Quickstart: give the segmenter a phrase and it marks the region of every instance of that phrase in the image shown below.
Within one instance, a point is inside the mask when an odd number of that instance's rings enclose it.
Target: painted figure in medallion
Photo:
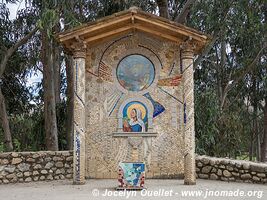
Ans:
[[[126,132],[146,132],[147,130],[147,109],[143,103],[136,101],[134,101],[129,103],[124,107],[123,114],[123,120],[124,118],[123,125],[123,131]]]

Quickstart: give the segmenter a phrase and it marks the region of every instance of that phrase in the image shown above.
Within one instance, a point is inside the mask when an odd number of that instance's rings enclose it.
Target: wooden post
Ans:
[[[73,175],[73,184],[85,184],[85,67],[86,49],[86,45],[80,42],[73,46],[74,51],[73,55],[74,63],[73,61],[74,73],[74,143],[73,170],[74,168]]]
[[[192,185],[196,184],[195,160],[195,135],[194,112],[194,83],[193,60],[193,45],[190,40],[183,43],[181,47],[181,58],[183,74],[182,81],[183,81],[184,111],[184,137],[185,147],[184,168],[184,184],[188,185]]]

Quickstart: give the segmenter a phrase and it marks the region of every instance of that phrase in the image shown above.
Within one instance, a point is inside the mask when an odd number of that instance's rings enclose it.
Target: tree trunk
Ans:
[[[74,131],[73,123],[74,115],[73,117],[74,105],[74,77],[73,72],[74,74],[73,68],[73,64],[72,57],[68,55],[65,56],[66,65],[66,69],[67,85],[67,114],[66,127],[67,133],[68,149],[71,150],[73,149],[73,129]]]
[[[61,77],[60,70],[61,72],[60,59],[60,48],[58,44],[56,43],[54,43],[53,48],[53,56],[54,56],[53,60],[54,76],[54,81],[55,97],[56,105],[60,103],[60,95]]]
[[[252,75],[254,76],[253,81],[253,96],[254,100],[253,104],[254,110],[254,134],[255,138],[254,139],[256,143],[255,148],[256,146],[255,154],[256,152],[256,160],[259,161],[260,161],[261,154],[260,149],[260,136],[258,128],[258,96],[258,83],[256,75]]]
[[[6,150],[9,151],[13,151],[12,137],[11,134],[8,118],[5,103],[5,99],[3,95],[0,86],[0,121],[1,121],[4,132],[4,139],[5,137],[4,145]]]
[[[60,47],[58,43],[54,41],[53,42],[53,59],[54,77],[54,81],[55,97],[56,105],[60,103],[60,96],[61,76],[60,71],[61,73],[60,55]],[[54,32],[56,33],[60,32],[60,26],[59,24],[54,27]]]
[[[250,137],[250,141],[249,154],[249,160],[252,161],[253,160],[254,148],[253,150],[254,145],[252,144],[254,144],[253,140],[254,142],[254,137],[253,133],[255,132],[251,131]]]
[[[54,71],[53,62],[54,60],[52,46],[53,48],[52,42],[47,36],[45,31],[43,31],[42,34],[42,54],[43,72],[44,102],[44,110],[45,126],[46,144],[47,150],[51,150],[56,151],[58,150],[58,137],[57,130],[56,109],[55,93],[54,80]]]
[[[12,138],[9,123],[6,108],[5,103],[5,99],[3,95],[1,89],[1,85],[0,88],[0,121],[1,121],[4,132],[5,141],[4,142],[5,147],[7,151],[13,151]],[[18,48],[24,44],[37,32],[38,28],[36,27],[26,35],[15,43],[15,44],[8,49],[7,48],[3,46],[4,50],[6,51],[1,60],[0,67],[0,77],[1,79],[4,73],[9,59]]]
[[[169,19],[168,4],[168,0],[156,0],[159,10],[159,12],[160,16],[165,18]]]
[[[263,141],[261,147],[261,161],[263,162],[267,162],[267,96],[265,99],[264,115],[264,130]]]
[[[264,125],[263,123],[264,128],[263,139],[261,146],[261,161],[263,162],[267,162],[267,95],[265,98],[264,115]],[[267,18],[267,2],[265,2],[264,5],[263,10],[264,8],[265,24],[266,26]],[[265,43],[267,40],[267,34],[265,34],[264,39],[265,37]]]
[[[221,32],[221,41],[220,58],[220,65],[218,67],[217,72],[218,70],[218,75],[220,91],[219,97],[220,99],[220,110],[222,113],[224,106],[227,94],[226,86],[227,84],[227,80],[225,80],[226,76],[224,71],[226,63],[226,46],[225,35],[225,31],[224,28]]]
[[[258,106],[257,97],[257,82],[255,74],[252,74],[252,95],[251,101],[253,108],[253,118],[252,123],[251,144],[251,148],[253,153],[251,153],[250,158],[252,160],[255,155],[257,160],[258,160],[258,149],[257,140],[258,134],[257,117]]]
[[[189,15],[190,10],[195,2],[197,0],[187,0],[180,13],[175,20],[176,22],[184,24],[186,23],[188,15]]]

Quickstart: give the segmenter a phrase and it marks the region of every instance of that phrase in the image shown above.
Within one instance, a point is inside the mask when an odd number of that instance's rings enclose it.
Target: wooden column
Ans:
[[[73,55],[74,63],[73,61],[74,73],[74,145],[73,170],[74,168],[73,175],[73,184],[85,184],[85,127],[85,67],[86,49],[86,45],[82,43],[76,43],[73,48]]]
[[[181,58],[183,74],[182,81],[183,81],[184,111],[184,138],[185,146],[184,169],[184,184],[188,185],[192,185],[196,184],[195,165],[195,135],[194,112],[194,83],[193,60],[193,44],[189,41],[182,44],[181,49]]]

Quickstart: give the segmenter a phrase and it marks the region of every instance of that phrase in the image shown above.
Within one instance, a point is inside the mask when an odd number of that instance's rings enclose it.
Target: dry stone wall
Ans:
[[[248,182],[259,183],[267,183],[267,163],[259,163],[240,160],[235,160],[223,158],[219,158],[204,156],[196,156],[196,167],[197,177],[201,179],[208,179],[226,181]]]
[[[20,182],[45,181],[64,179],[72,179],[73,173],[73,151],[42,151],[40,152],[16,152],[0,153],[0,184]],[[258,163],[246,161],[204,156],[196,156],[196,176],[201,179],[206,179],[226,181],[231,181],[257,183],[267,183],[267,164],[263,163]],[[159,176],[154,178],[183,178],[183,176]]]
[[[71,179],[73,175],[73,152],[69,151],[44,151],[42,152],[16,152],[0,153],[0,184],[20,182],[43,181],[48,180]]]

